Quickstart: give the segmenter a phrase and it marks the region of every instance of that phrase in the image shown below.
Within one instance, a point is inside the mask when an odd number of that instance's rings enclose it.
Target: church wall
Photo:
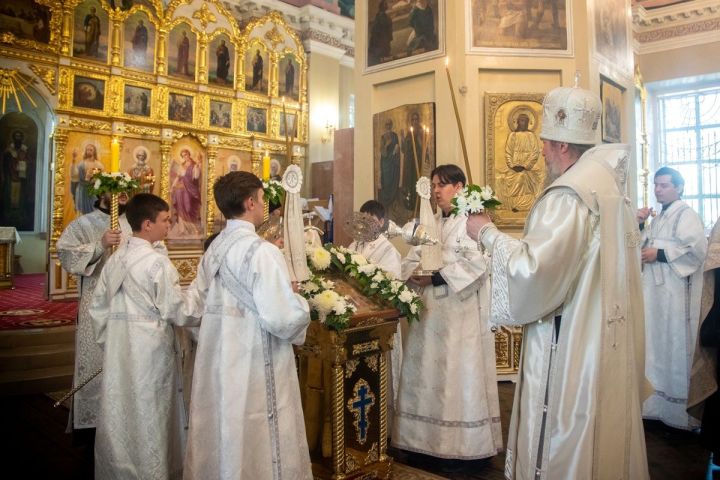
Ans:
[[[637,55],[636,60],[639,65],[645,81],[650,82],[709,74],[720,72],[720,62],[709,60],[720,58],[720,41],[700,45],[696,45],[653,53]]]
[[[339,71],[340,75],[339,80],[339,113],[338,128],[351,128],[350,119],[350,96],[355,94],[354,65],[345,65],[341,63]],[[356,96],[352,108],[354,108],[357,103],[357,99]]]
[[[309,56],[309,76],[308,94],[310,106],[309,125],[309,155],[310,163],[333,160],[332,141],[325,142],[317,141],[327,134],[325,128],[329,124],[338,127],[338,113],[340,101],[339,90],[340,68],[339,59],[334,58],[312,50]]]
[[[622,142],[634,143],[633,76],[629,40],[629,2],[620,0],[620,12],[626,11],[627,15],[620,14],[618,22],[619,37],[625,40],[618,48],[617,59],[607,59],[596,53],[594,10],[599,0],[569,0],[572,17],[570,24],[571,52],[564,55],[532,51],[513,55],[503,52],[481,53],[470,52],[469,23],[473,20],[469,8],[474,1],[445,1],[445,48],[465,138],[473,183],[484,184],[487,176],[486,160],[485,101],[486,93],[544,93],[557,86],[570,86],[574,84],[576,71],[580,72],[579,86],[600,93],[600,74],[624,88],[622,111]],[[444,56],[365,74],[368,14],[368,2],[357,2],[356,7],[356,111],[355,178],[373,178],[373,114],[408,103],[435,102],[436,148],[437,164],[452,163],[465,167],[446,73]],[[355,182],[355,209],[375,193],[371,182]],[[632,166],[630,176],[636,173]]]

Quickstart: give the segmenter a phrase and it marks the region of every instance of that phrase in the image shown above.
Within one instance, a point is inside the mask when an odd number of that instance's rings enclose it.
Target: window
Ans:
[[[674,168],[682,174],[686,182],[683,199],[698,212],[704,223],[706,229],[710,229],[720,216],[720,85],[696,90],[661,94],[657,95],[659,144],[657,167],[664,165]]]

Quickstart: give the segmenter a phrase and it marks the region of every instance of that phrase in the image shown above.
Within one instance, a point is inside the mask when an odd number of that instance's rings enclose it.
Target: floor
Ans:
[[[44,395],[0,396],[0,423],[3,427],[4,471],[22,471],[23,475],[15,478],[51,478],[55,480],[70,479],[77,480],[92,479],[92,451],[87,447],[73,446],[71,436],[64,433],[67,420],[67,411],[64,407],[53,408],[53,400]],[[651,479],[703,479],[708,453],[700,448],[696,434],[667,428],[658,422],[646,422],[645,427]],[[462,465],[460,470],[452,473],[443,472],[432,459],[390,449],[391,454],[397,462],[419,468],[453,480],[502,479],[504,456],[500,455],[488,460],[468,462]],[[514,386],[509,383],[500,383],[499,388],[504,439],[506,436]]]

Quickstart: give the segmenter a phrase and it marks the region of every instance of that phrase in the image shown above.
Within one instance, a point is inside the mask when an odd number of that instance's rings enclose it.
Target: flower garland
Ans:
[[[284,199],[285,194],[285,190],[280,182],[273,180],[266,181],[268,182],[263,181],[264,197],[265,201],[271,204],[277,205],[282,203]]]
[[[138,180],[134,179],[124,172],[116,172],[112,173],[104,172],[96,172],[91,178],[91,184],[88,189],[88,193],[93,196],[100,196],[106,193],[114,194],[129,193],[139,189],[140,187]]]
[[[490,186],[481,187],[475,184],[471,184],[464,187],[462,191],[457,193],[451,201],[452,207],[451,214],[455,216],[481,213],[487,209],[493,209],[502,204],[497,198]]]
[[[418,320],[420,312],[424,307],[419,295],[400,281],[393,278],[377,265],[369,263],[365,257],[352,250],[332,244],[328,244],[324,247],[307,247],[307,253],[310,269],[314,272],[327,270],[331,266],[355,279],[362,293],[368,297],[373,297],[390,304],[411,322]],[[311,279],[301,284],[300,289],[302,294],[317,311],[318,319],[333,329],[340,331],[347,327],[350,317],[357,311],[348,298],[341,296],[334,292],[335,296],[325,293],[333,288],[333,284],[314,273]]]

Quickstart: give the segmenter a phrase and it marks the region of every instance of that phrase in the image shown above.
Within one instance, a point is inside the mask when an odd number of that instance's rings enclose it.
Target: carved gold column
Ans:
[[[252,173],[262,179],[262,152],[258,151],[253,145],[251,151]]]
[[[214,207],[214,192],[213,188],[215,181],[215,166],[218,147],[215,145],[208,145],[207,150],[208,161],[207,172],[207,205],[206,236],[211,234],[213,232],[214,224],[214,215],[215,211]]]
[[[169,202],[170,202],[170,197],[169,186],[170,188],[169,170],[170,160],[169,155],[172,143],[170,140],[162,140],[160,147],[161,156],[160,193],[160,197]]]
[[[270,96],[279,97],[279,67],[278,58],[279,56],[277,52],[271,51],[269,57],[271,66],[275,67],[270,68],[270,76],[269,80],[270,84]]]
[[[115,66],[119,66],[121,64],[121,60],[120,53],[122,48],[120,34],[122,26],[122,21],[118,18],[117,13],[113,15],[111,23],[112,25],[111,48],[111,65]]]
[[[208,79],[208,70],[207,47],[207,33],[201,33],[198,45],[198,77],[197,81],[200,83],[207,83]]]
[[[156,63],[156,73],[162,75],[167,74],[166,66],[167,62],[166,44],[167,30],[163,28],[159,28],[157,33],[158,35],[158,43]]]
[[[70,55],[71,51],[71,37],[73,21],[73,7],[69,7],[65,5],[62,11],[61,33],[60,42],[60,53],[63,55]]]
[[[53,135],[55,156],[54,163],[53,193],[52,210],[52,229],[49,250],[51,253],[55,253],[56,243],[62,233],[63,225],[63,206],[65,195],[65,155],[68,138],[67,130],[57,128]]]
[[[649,168],[648,148],[647,129],[646,117],[647,91],[639,68],[636,64],[634,79],[635,86],[639,93],[640,98],[641,110],[640,114],[641,122],[640,142],[641,146],[641,170],[640,174],[642,186],[643,203],[642,206],[645,207],[649,206],[649,190],[648,186]]]

